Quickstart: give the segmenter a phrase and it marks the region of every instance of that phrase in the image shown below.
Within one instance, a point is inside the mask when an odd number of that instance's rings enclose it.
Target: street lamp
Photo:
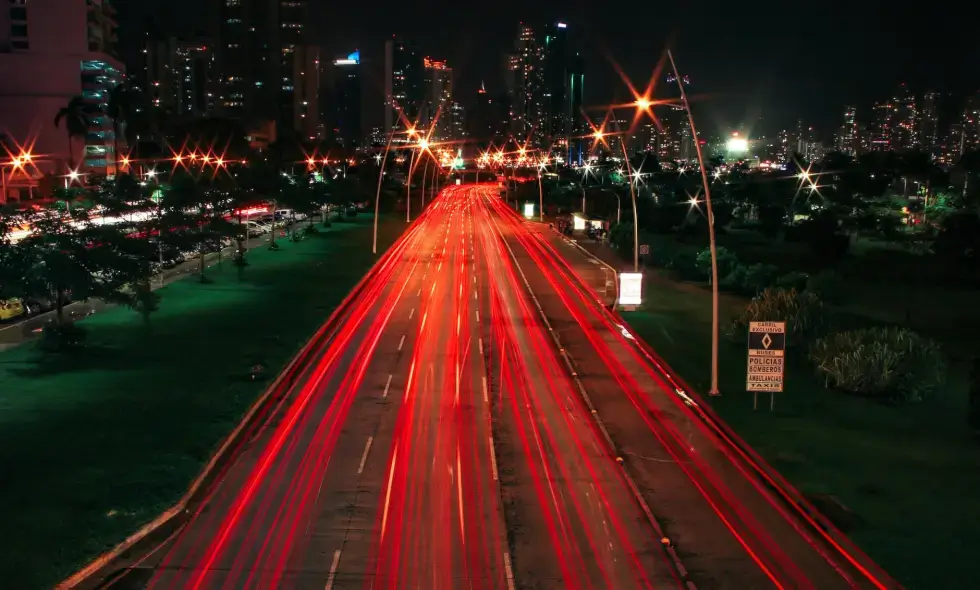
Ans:
[[[675,62],[671,51],[667,50],[667,55],[680,91],[681,100],[687,115],[695,147],[701,173],[708,222],[709,236],[709,246],[711,257],[712,315],[712,341],[711,384],[708,395],[715,396],[720,395],[719,386],[719,295],[717,253],[714,220],[710,191],[710,186],[699,140],[689,102]]]
[[[373,223],[373,243],[372,250],[373,254],[377,254],[378,230],[379,205],[380,195],[386,162],[395,132],[393,127],[388,136],[383,156],[379,161],[380,165],[379,175],[377,184],[374,216]],[[414,132],[414,127],[409,131]]]
[[[543,200],[542,177],[542,172],[547,165],[547,160],[542,160],[538,165],[537,175],[538,179],[539,193],[539,221],[544,222],[543,207]]]
[[[620,133],[619,139],[622,152],[627,168],[632,208],[633,213],[634,255],[634,273],[639,273],[638,216],[636,198],[632,178],[632,172],[628,154],[623,140]],[[593,131],[593,137],[595,141],[603,141],[606,134],[600,129]]]

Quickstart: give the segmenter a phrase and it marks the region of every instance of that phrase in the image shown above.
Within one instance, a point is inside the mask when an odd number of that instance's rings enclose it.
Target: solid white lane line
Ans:
[[[331,590],[333,586],[336,575],[336,571],[338,567],[341,554],[341,550],[336,550],[334,553],[331,565],[325,587],[325,590]]]
[[[406,335],[403,334],[400,339],[397,351],[401,351],[403,347],[405,341]]]
[[[387,381],[384,388],[382,398],[385,399],[388,395],[392,380],[393,376],[392,374],[389,374]]]
[[[366,463],[367,458],[373,442],[373,436],[369,436],[367,440],[366,445],[361,458],[357,472],[358,474],[362,474]]]

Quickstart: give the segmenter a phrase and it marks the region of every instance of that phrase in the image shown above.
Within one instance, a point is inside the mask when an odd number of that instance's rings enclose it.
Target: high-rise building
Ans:
[[[859,149],[859,131],[856,116],[856,108],[853,106],[845,106],[843,122],[836,137],[835,145],[836,151],[853,156],[857,154]]]
[[[424,103],[419,122],[422,127],[428,129],[435,123],[436,127],[431,136],[436,140],[445,140],[451,138],[453,133],[450,112],[450,108],[453,103],[453,72],[446,62],[435,60],[427,57],[423,59],[425,96]]]
[[[111,89],[123,81],[125,70],[116,53],[116,31],[115,10],[109,0],[33,0],[29,2],[7,3],[0,18],[0,113],[4,114],[4,141],[12,151],[18,145],[33,145],[33,151],[44,155],[43,161],[37,161],[37,172],[65,175],[69,167],[91,174],[114,174],[117,157],[116,143],[123,152],[126,144],[121,137],[117,143],[112,122],[106,114]],[[56,114],[76,96],[83,97],[88,130],[84,137],[74,137],[69,141],[64,120],[57,128],[53,123]],[[23,190],[8,175],[7,194],[0,195],[0,202],[34,193],[35,178],[22,178]]]
[[[467,135],[466,131],[467,129],[466,114],[465,110],[459,103],[454,101],[449,105],[448,130],[448,135],[447,139],[459,141],[464,139]]]
[[[385,49],[385,72],[384,76],[385,98],[385,110],[384,125],[388,132],[403,127],[402,117],[411,125],[417,124],[425,102],[424,79],[424,60],[417,47],[398,38],[386,40]],[[403,136],[401,141],[408,141]]]
[[[980,93],[976,93],[967,98],[959,123],[960,127],[960,155],[967,151],[980,149]]]
[[[919,116],[918,127],[918,136],[921,147],[924,151],[934,155],[937,147],[938,137],[938,105],[939,93],[935,92],[927,92],[923,95],[922,106]]]
[[[216,105],[216,64],[212,45],[205,41],[176,41],[173,62],[174,67],[173,86],[175,112],[179,115],[196,118],[206,117],[213,113]]]
[[[319,60],[318,51],[307,44],[308,0],[225,0],[221,6],[219,61],[222,85],[219,106],[224,115],[250,122],[275,121],[277,135],[309,135],[319,122],[311,125],[312,112],[305,109],[319,102],[317,91],[307,78]]]
[[[892,150],[909,150],[919,146],[918,133],[918,122],[919,116],[915,96],[908,88],[904,82],[899,87],[892,102],[895,108],[892,138]]]
[[[532,28],[522,24],[515,42],[514,53],[508,56],[506,78],[510,95],[512,114],[511,132],[518,141],[528,140],[533,147],[544,147],[544,121],[543,88],[544,84],[543,69],[543,52],[537,42]]]
[[[541,47],[543,71],[542,75],[543,141],[554,151],[560,153],[566,162],[580,161],[583,142],[579,136],[585,135],[582,105],[584,90],[584,64],[582,56],[572,48],[568,25],[563,22],[557,22],[545,27]]]
[[[330,97],[330,106],[329,110],[332,114],[332,135],[338,144],[348,147],[354,147],[360,145],[364,138],[361,109],[362,91],[362,79],[360,57],[360,53],[355,51],[343,59],[338,59],[333,62],[332,79],[332,91]]]
[[[872,118],[870,122],[869,150],[873,151],[888,151],[892,149],[892,140],[894,135],[895,119],[895,106],[891,101],[875,102],[872,109]]]

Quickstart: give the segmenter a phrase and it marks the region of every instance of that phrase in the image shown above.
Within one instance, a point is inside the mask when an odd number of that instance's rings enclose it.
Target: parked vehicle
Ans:
[[[302,221],[306,220],[308,216],[304,213],[295,211],[290,209],[280,209],[275,212],[275,217],[277,221],[281,221],[287,223],[294,221]]]
[[[21,299],[15,298],[0,300],[0,321],[8,320],[16,318],[26,314],[26,310]]]

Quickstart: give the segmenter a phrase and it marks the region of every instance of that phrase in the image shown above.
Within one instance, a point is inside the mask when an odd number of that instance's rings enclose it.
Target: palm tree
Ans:
[[[75,169],[73,153],[73,145],[72,141],[73,137],[85,137],[89,128],[89,117],[85,111],[86,105],[85,100],[81,95],[71,98],[67,105],[61,108],[56,115],[54,121],[55,127],[60,127],[60,123],[64,120],[68,143],[69,166],[71,170]]]
[[[120,174],[119,163],[119,142],[123,126],[128,120],[131,108],[131,99],[130,88],[126,83],[122,83],[115,86],[109,91],[107,109],[107,114],[112,120],[114,136],[114,157],[115,171],[116,175]]]

